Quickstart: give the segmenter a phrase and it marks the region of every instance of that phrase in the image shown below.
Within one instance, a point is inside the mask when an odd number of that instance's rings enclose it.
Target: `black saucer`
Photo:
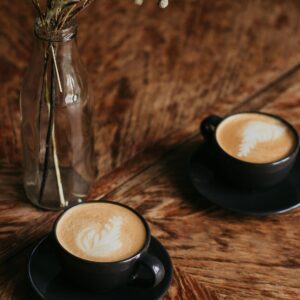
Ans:
[[[219,175],[218,168],[214,159],[210,157],[209,150],[206,144],[203,144],[192,156],[190,160],[189,171],[192,182],[199,193],[207,199],[216,204],[226,209],[243,214],[261,216],[268,215],[274,213],[282,213],[300,206],[300,155],[297,160],[291,172],[285,180],[279,184],[270,188],[258,190],[250,190],[239,188],[229,183]]]
[[[157,286],[153,288],[126,286],[119,289],[104,293],[101,293],[90,291],[83,289],[69,281],[67,277],[63,272],[56,256],[52,236],[48,235],[41,240],[34,249],[30,257],[28,264],[28,273],[29,279],[35,291],[43,299],[52,300],[66,300],[70,299],[75,300],[113,300],[120,299],[124,300],[128,299],[132,300],[137,299],[149,300],[160,299],[165,294],[171,283],[172,277],[172,264],[168,253],[158,240],[152,237],[150,246],[149,253],[158,257],[164,265],[166,272],[164,280]]]

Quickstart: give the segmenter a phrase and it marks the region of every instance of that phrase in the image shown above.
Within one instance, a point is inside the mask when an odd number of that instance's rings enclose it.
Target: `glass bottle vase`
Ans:
[[[35,28],[35,45],[29,67],[23,85],[20,96],[21,122],[21,133],[23,148],[24,185],[26,194],[32,203],[45,209],[58,210],[75,204],[84,201],[87,196],[92,182],[96,174],[95,168],[92,123],[92,97],[86,73],[81,62],[76,41],[77,25],[73,23],[63,30],[52,32],[45,30],[37,22]]]

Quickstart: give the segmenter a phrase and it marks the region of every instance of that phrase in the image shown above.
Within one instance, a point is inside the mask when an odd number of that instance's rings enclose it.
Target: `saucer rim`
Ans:
[[[45,297],[44,296],[36,286],[32,277],[31,270],[31,268],[32,260],[36,252],[39,248],[42,243],[47,239],[50,238],[51,233],[50,233],[39,239],[39,240],[34,247],[30,254],[27,264],[27,276],[30,282],[31,286],[41,299],[45,299]]]
[[[241,215],[248,216],[264,217],[266,216],[283,214],[288,212],[299,207],[300,207],[300,198],[294,205],[281,209],[270,209],[259,212],[250,210],[245,210],[237,208],[230,207],[223,204],[225,202],[221,202],[214,200],[216,199],[209,198],[204,195],[203,194],[199,187],[195,182],[194,178],[193,173],[195,174],[195,168],[193,168],[192,163],[193,161],[197,161],[197,153],[200,153],[202,149],[208,147],[208,145],[204,142],[193,151],[189,158],[188,163],[188,169],[189,177],[192,183],[198,194],[199,194],[213,204],[227,211],[236,213]],[[296,157],[296,161],[300,159],[300,155]],[[210,169],[212,169],[210,163],[209,165]],[[200,171],[197,172],[200,173]]]
[[[51,239],[51,233],[49,233],[40,238],[40,239],[36,244],[30,254],[27,264],[27,276],[31,285],[31,286],[40,298],[44,300],[46,299],[42,292],[39,289],[35,283],[31,273],[31,269],[32,261],[36,253],[40,247],[42,243],[44,243],[47,239]],[[167,292],[170,287],[172,283],[174,271],[172,260],[167,250],[159,240],[152,235],[151,234],[151,239],[149,249],[151,246],[151,241],[153,240],[163,249],[165,257],[168,262],[168,268],[169,274],[168,279],[165,285],[161,288],[161,292],[159,298],[153,300],[157,300],[162,299]]]

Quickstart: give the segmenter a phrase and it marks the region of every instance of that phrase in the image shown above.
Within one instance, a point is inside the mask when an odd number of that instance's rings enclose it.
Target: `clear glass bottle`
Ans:
[[[92,101],[91,90],[88,83],[86,73],[81,62],[76,41],[77,25],[73,23],[63,30],[52,32],[47,31],[37,22],[35,28],[35,46],[30,64],[23,85],[20,96],[21,120],[21,131],[23,147],[24,179],[24,185],[27,196],[33,204],[46,209],[57,210],[84,201],[88,194],[90,186],[96,174],[95,168],[92,123]]]

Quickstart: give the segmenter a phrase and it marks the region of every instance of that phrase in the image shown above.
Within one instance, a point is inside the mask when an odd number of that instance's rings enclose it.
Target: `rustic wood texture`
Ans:
[[[98,155],[98,167],[102,176],[131,158],[137,153],[158,141],[168,134],[184,126],[212,105],[229,101],[240,101],[279,77],[298,63],[300,58],[299,18],[300,5],[298,1],[263,0],[247,1],[220,0],[216,1],[202,0],[173,1],[168,10],[158,10],[153,0],[148,0],[143,8],[134,6],[130,0],[120,1],[102,0],[96,2],[81,20],[78,40],[83,58],[86,64],[95,89],[95,121],[96,144]],[[20,162],[20,150],[18,102],[19,89],[29,58],[32,47],[32,38],[33,16],[30,4],[26,1],[0,1],[0,62],[1,104],[2,114],[1,123],[0,157],[12,163]]]
[[[100,176],[91,193],[90,199],[108,199],[125,203],[135,208],[146,217],[154,235],[158,237],[169,251],[175,267],[174,281],[165,299],[300,299],[299,209],[284,215],[257,218],[243,217],[223,211],[198,195],[188,180],[186,165],[188,157],[202,140],[198,133],[198,127],[202,118],[209,113],[226,114],[232,111],[261,110],[282,115],[300,129],[300,50],[299,25],[300,6],[298,1],[273,1],[269,0],[241,1],[217,0],[173,1],[167,11],[159,11],[150,0],[142,8],[134,7],[130,1],[114,1],[104,0],[95,2],[94,6],[81,20],[79,44],[95,88],[96,103],[95,108],[96,117],[95,130]],[[35,242],[49,231],[58,213],[42,211],[31,206],[26,199],[22,186],[18,113],[18,91],[31,49],[32,12],[28,2],[13,0],[0,3],[0,103],[1,107],[0,130],[0,299],[34,299],[25,275],[26,260]]]

